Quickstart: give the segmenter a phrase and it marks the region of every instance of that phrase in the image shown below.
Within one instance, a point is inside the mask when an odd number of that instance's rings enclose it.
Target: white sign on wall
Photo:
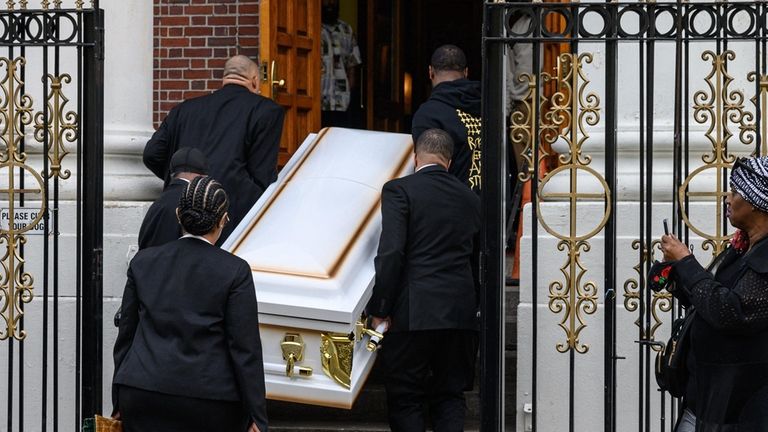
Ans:
[[[31,235],[44,235],[44,220],[40,213],[41,209],[37,207],[16,207],[14,210],[14,230],[21,233]],[[9,230],[10,208],[2,208],[0,211],[0,229],[7,231]]]

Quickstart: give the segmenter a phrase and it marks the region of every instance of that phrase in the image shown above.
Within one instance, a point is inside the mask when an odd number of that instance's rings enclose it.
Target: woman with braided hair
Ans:
[[[202,176],[194,179],[184,189],[176,212],[185,234],[178,240],[139,251],[130,264],[122,304],[122,315],[114,351],[115,371],[113,382],[114,417],[122,419],[125,432],[179,431],[242,432],[267,432],[263,366],[256,297],[250,269],[246,261],[214,246],[228,220],[228,197],[221,185],[211,178]]]
[[[676,432],[768,432],[768,239],[768,157],[738,159],[731,170],[730,189],[726,198],[727,216],[736,230],[730,246],[716,258],[710,268],[714,269],[714,274],[705,270],[692,255],[690,250],[673,235],[663,235],[660,246],[666,260],[672,264],[670,292],[685,306],[693,306],[695,310],[689,333],[690,345],[686,361],[688,377],[683,404],[685,410],[679,422]]]

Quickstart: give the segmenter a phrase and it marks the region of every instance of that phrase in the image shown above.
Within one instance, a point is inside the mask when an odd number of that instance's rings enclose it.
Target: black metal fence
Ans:
[[[737,155],[767,154],[765,109],[768,105],[768,70],[766,66],[767,6],[765,2],[656,2],[554,3],[486,2],[483,35],[483,152],[486,276],[483,303],[483,430],[502,430],[505,410],[516,410],[517,431],[671,431],[678,415],[679,402],[657,390],[652,363],[668,336],[671,321],[682,312],[669,293],[653,293],[644,278],[657,252],[662,218],[668,218],[682,239],[693,246],[702,263],[723,250],[730,237],[724,209],[728,172]],[[504,400],[503,382],[504,262],[504,200],[506,195],[507,155],[516,144],[528,169],[515,180],[530,182],[532,199],[523,222],[526,234],[521,242],[521,300],[518,329],[518,387],[516,400]],[[509,116],[505,111],[507,60],[512,44],[531,44],[530,72],[515,77],[528,85],[528,95]],[[556,165],[546,164],[556,155]]]
[[[82,418],[102,411],[102,315],[103,107],[103,15],[97,1],[73,1],[68,9],[59,1],[6,1],[0,13],[0,193],[0,375],[0,429],[10,431],[80,430]]]

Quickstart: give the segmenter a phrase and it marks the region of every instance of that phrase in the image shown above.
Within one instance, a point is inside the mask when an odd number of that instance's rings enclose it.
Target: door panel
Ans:
[[[263,69],[261,91],[264,96],[272,98],[286,110],[286,114],[279,155],[279,166],[284,165],[309,133],[318,131],[320,127],[320,103],[321,99],[320,76],[320,0],[261,0],[260,5],[260,55]]]
[[[401,0],[381,1],[368,0],[366,4],[367,15],[366,60],[366,70],[370,77],[366,81],[366,100],[373,102],[367,112],[367,128],[373,130],[400,132],[402,128],[402,80],[401,55],[402,51],[401,40],[402,5]]]

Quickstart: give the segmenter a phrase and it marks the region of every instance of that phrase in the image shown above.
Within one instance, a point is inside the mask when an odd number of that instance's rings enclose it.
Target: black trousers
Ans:
[[[463,391],[469,386],[473,376],[477,331],[448,329],[388,333],[383,340],[380,356],[385,372],[389,422],[392,431],[397,432],[426,431],[425,407],[429,409],[434,432],[463,431],[466,405]]]
[[[127,386],[120,386],[119,393],[119,405],[124,432],[246,432],[249,423],[241,402],[201,399],[160,393]]]

